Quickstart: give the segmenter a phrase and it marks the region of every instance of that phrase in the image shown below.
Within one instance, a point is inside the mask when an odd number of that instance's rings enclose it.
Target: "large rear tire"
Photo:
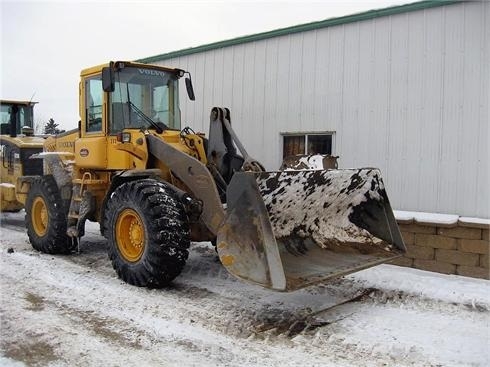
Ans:
[[[26,201],[25,208],[26,214],[25,219],[28,237],[33,248],[39,251],[50,254],[66,254],[71,252],[77,247],[77,240],[71,238],[66,235],[67,225],[67,215],[57,184],[52,176],[43,176],[35,179],[31,184]]]
[[[119,277],[129,284],[154,288],[159,288],[168,284],[181,273],[188,256],[188,248],[190,244],[189,229],[187,218],[182,204],[171,189],[163,183],[152,179],[143,179],[122,184],[112,193],[105,210],[104,227],[104,234],[108,241],[108,253],[113,266]]]

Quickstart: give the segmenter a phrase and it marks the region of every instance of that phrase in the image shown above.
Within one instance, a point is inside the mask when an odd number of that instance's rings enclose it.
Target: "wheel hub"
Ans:
[[[140,259],[144,251],[145,235],[143,223],[138,213],[132,209],[125,209],[120,214],[116,223],[116,241],[119,251],[124,259],[130,262],[135,262]]]
[[[49,218],[46,203],[42,197],[36,197],[33,203],[32,208],[31,219],[34,229],[36,233],[39,237],[43,237],[47,231]]]

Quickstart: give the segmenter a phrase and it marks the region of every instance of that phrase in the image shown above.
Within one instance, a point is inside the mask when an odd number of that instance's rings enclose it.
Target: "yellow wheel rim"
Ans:
[[[39,237],[41,237],[45,235],[47,231],[49,219],[47,207],[45,202],[42,197],[36,197],[32,205],[31,220],[34,230]]]
[[[144,252],[145,234],[143,223],[138,213],[132,209],[124,209],[118,217],[116,224],[116,243],[120,253],[125,260],[131,262],[135,262],[139,260]]]

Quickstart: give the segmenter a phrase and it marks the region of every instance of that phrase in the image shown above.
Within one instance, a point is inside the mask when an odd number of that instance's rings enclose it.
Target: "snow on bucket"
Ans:
[[[405,248],[378,170],[370,168],[360,169],[293,171],[251,173],[239,172],[234,175],[227,192],[227,210],[225,222],[218,234],[218,253],[223,264],[230,272],[240,278],[275,290],[288,291],[298,289],[331,278],[343,275],[385,262],[402,254]]]

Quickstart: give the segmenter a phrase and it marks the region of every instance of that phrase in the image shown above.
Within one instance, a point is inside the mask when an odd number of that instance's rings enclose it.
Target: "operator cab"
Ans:
[[[103,69],[102,76],[93,87],[88,85],[87,98],[88,120],[87,129],[101,129],[97,124],[102,123],[102,114],[103,92],[109,92],[108,103],[109,112],[108,129],[109,134],[116,134],[125,129],[155,129],[159,132],[167,129],[180,131],[181,127],[181,121],[179,105],[179,93],[178,80],[185,72],[179,69],[171,69],[153,68],[132,63],[118,62],[113,62],[110,66]]]
[[[117,61],[81,70],[79,111],[80,115],[79,137],[74,144],[76,164],[80,167],[98,169],[123,170],[137,167],[142,169],[146,167],[148,158],[144,153],[146,145],[142,134],[150,133],[164,134],[166,139],[179,143],[181,128],[181,119],[179,105],[179,79],[187,73],[183,70],[125,61]]]
[[[20,134],[23,134],[25,131],[32,132],[34,127],[33,108],[37,102],[27,101],[0,100],[0,135],[8,135],[15,137]]]

